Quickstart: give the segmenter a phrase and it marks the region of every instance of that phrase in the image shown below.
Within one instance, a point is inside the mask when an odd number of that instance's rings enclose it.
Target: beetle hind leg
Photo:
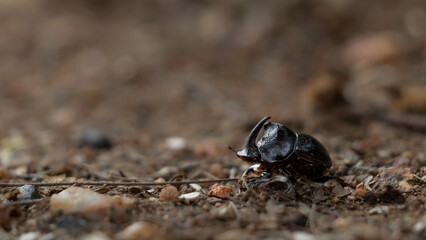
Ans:
[[[289,176],[291,177],[288,177],[288,185],[291,191],[295,194],[296,198],[300,199],[302,198],[298,193],[295,187],[295,182],[297,181],[293,176]]]

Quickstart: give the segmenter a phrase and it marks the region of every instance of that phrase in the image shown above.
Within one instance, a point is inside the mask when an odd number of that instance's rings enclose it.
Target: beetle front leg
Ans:
[[[256,164],[251,166],[243,173],[242,178],[243,176],[243,178],[248,180],[248,183],[260,183],[271,177],[272,177],[272,173],[263,167],[259,164]],[[247,179],[249,176],[253,176],[252,178],[248,179]]]

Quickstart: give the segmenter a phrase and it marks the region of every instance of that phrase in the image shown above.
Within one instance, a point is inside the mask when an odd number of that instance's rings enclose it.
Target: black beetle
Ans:
[[[253,175],[256,177],[254,182],[260,182],[273,176],[273,174],[283,174],[289,177],[289,181],[290,185],[295,192],[292,182],[297,178],[318,182],[325,182],[331,179],[336,179],[340,184],[345,185],[345,182],[341,179],[327,173],[332,165],[330,157],[323,145],[317,140],[311,136],[304,134],[296,133],[282,124],[270,122],[264,123],[271,118],[269,116],[262,119],[252,130],[249,135],[244,149],[236,152],[237,157],[248,163],[255,163],[244,172],[243,177]],[[261,139],[256,143],[256,139],[260,130],[264,124],[264,133]]]

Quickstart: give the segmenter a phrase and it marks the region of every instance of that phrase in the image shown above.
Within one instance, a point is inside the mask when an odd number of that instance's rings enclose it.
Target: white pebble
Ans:
[[[389,212],[389,207],[387,206],[377,206],[369,210],[369,214],[388,214]]]
[[[175,136],[174,136],[166,139],[166,145],[168,149],[173,150],[181,150],[185,148],[187,144],[185,139],[181,137]]]
[[[57,194],[52,195],[50,204],[52,210],[61,210],[65,213],[81,213],[88,214],[95,213],[109,209],[113,205],[125,207],[134,206],[137,200],[129,197],[115,196],[111,196],[100,194],[88,189],[77,187],[71,187]]]
[[[190,192],[192,193],[183,194],[179,196],[179,199],[182,199],[193,200],[199,197],[201,193],[199,192]]]
[[[35,240],[39,238],[40,234],[41,233],[35,232],[30,232],[22,234],[19,238],[19,240]]]

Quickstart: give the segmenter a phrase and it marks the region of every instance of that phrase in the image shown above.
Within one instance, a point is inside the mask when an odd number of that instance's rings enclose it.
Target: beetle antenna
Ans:
[[[232,147],[228,145],[229,146],[227,146],[229,150],[233,151],[234,153],[238,152],[232,148]]]

